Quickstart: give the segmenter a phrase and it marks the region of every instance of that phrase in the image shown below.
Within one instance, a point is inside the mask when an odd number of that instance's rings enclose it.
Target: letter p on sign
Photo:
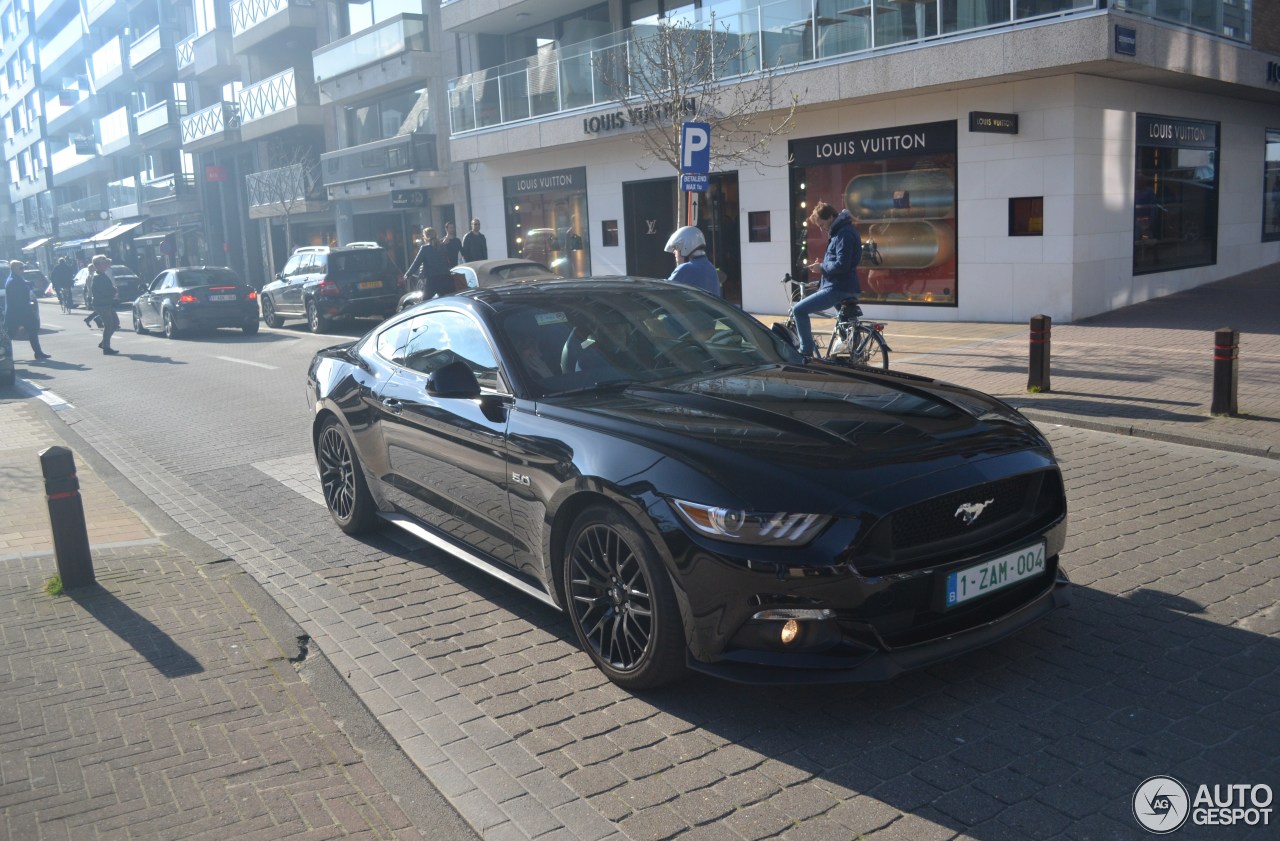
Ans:
[[[710,154],[710,125],[706,123],[686,122],[682,124],[681,141],[681,173],[709,174]]]

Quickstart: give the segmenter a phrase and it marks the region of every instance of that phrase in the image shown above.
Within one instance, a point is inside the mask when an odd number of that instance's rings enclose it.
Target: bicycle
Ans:
[[[815,356],[820,361],[876,367],[876,359],[880,368],[888,370],[891,349],[883,336],[884,322],[862,321],[863,312],[855,298],[837,304],[832,330],[828,336],[814,334]],[[793,311],[795,304],[804,297],[806,283],[795,279],[788,273],[783,276],[782,282],[787,288],[790,305],[785,328],[793,344],[799,346]]]

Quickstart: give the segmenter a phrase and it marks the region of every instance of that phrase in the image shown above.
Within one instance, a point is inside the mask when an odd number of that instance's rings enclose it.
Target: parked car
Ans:
[[[257,334],[259,327],[258,294],[232,270],[222,267],[181,267],[162,271],[134,302],[132,307],[133,325],[136,332],[143,335],[155,329],[172,339],[198,329],[225,327],[241,328],[247,335]]]
[[[367,316],[386,317],[395,312],[399,298],[405,291],[405,279],[383,248],[374,243],[352,243],[342,247],[307,246],[297,249],[275,279],[263,287],[261,297],[262,319],[269,327],[280,328],[288,317],[305,318],[311,332],[325,332],[336,319]]]
[[[631,689],[660,686],[692,669],[739,681],[804,682],[882,679],[971,651],[1027,626],[1067,600],[1069,582],[1058,565],[1068,525],[1063,479],[1049,444],[1031,423],[1000,400],[968,389],[909,374],[810,362],[741,309],[690,287],[634,278],[530,282],[434,299],[388,320],[360,339],[317,352],[307,372],[313,439],[323,497],[338,528],[354,534],[388,522],[568,613],[579,643],[610,680]]]
[[[146,285],[132,268],[121,264],[113,264],[107,270],[117,290],[117,305],[130,303],[145,290]],[[87,309],[92,307],[92,298],[88,285],[89,278],[92,272],[91,266],[79,270],[74,276],[71,294],[71,306],[83,306]]]
[[[510,283],[541,279],[552,279],[560,277],[544,265],[530,260],[512,258],[469,262],[457,265],[450,271],[456,292],[477,288],[486,288]],[[397,310],[403,310],[422,302],[425,293],[420,289],[415,289],[400,297]]]

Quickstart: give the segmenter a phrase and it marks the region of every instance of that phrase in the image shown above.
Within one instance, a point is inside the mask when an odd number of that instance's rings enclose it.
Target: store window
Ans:
[[[956,212],[957,126],[955,120],[804,139],[791,142],[791,198],[792,276],[805,277],[804,265],[821,260],[828,238],[805,221],[819,200],[850,211],[865,246],[859,272],[863,302],[943,306],[957,306]]]
[[[1169,117],[1138,114],[1137,122],[1136,159],[1134,195],[1134,233],[1133,274],[1151,273],[1212,264],[1216,262],[1218,194],[1217,164],[1218,152],[1218,124]]]
[[[1280,240],[1280,130],[1267,129],[1266,136],[1264,166],[1264,199],[1262,241]]]
[[[509,256],[529,259],[542,264],[564,277],[585,277],[590,275],[589,226],[585,168],[580,167],[504,178],[504,199],[506,210],[507,251]]]

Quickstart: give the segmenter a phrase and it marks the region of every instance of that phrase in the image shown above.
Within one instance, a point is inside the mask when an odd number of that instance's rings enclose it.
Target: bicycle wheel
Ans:
[[[877,334],[872,330],[859,324],[855,329],[852,347],[851,360],[860,364],[872,367],[878,367],[887,370],[889,366],[888,348],[880,340]]]

